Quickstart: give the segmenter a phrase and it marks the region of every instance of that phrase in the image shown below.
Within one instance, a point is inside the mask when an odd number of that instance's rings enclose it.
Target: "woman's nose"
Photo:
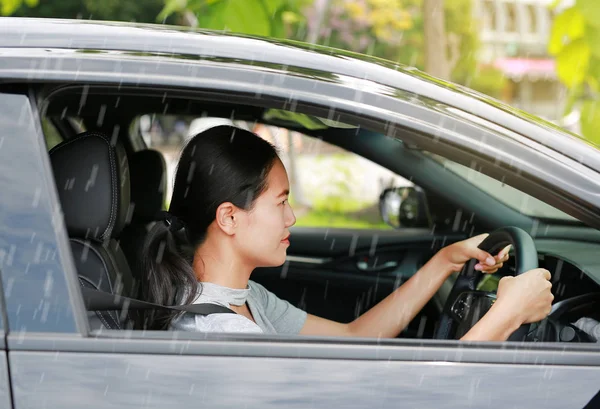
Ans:
[[[286,227],[289,227],[293,226],[296,222],[296,218],[293,210],[291,206],[288,205],[287,207],[286,216],[285,223],[286,221]]]

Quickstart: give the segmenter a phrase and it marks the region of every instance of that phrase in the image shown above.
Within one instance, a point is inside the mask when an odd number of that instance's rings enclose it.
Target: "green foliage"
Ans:
[[[422,9],[424,0],[332,0],[332,6],[326,19],[325,27],[322,31],[320,42],[331,46],[369,54],[418,68],[424,70],[424,31]],[[452,68],[451,80],[465,85],[474,74],[476,67],[476,52],[479,46],[477,28],[472,17],[472,8],[473,0],[444,1],[444,6],[448,47]]]
[[[0,0],[0,15],[5,16],[9,16],[16,12],[16,11],[23,6],[29,7],[29,8],[37,6],[39,0]]]
[[[600,143],[600,136],[596,133],[600,126],[600,107],[597,102],[600,97],[600,10],[596,0],[577,0],[573,6],[562,11],[554,20],[548,45],[548,52],[556,57],[556,67],[558,78],[569,88],[569,98],[565,114],[569,112],[577,106],[581,106],[581,127],[583,135],[589,140],[595,143]],[[556,5],[561,3],[556,1]]]
[[[164,7],[157,18],[161,20],[174,14],[193,13],[198,20],[199,27],[218,30],[224,30],[239,33],[280,38],[286,38],[290,28],[302,22],[301,7],[307,2],[303,0],[298,1],[292,0],[166,0]]]
[[[382,222],[374,222],[353,216],[346,213],[342,213],[328,212],[316,210],[312,210],[307,213],[297,218],[296,226],[311,227],[344,228],[382,229],[391,229],[390,226]]]
[[[494,98],[501,99],[501,94],[507,83],[507,80],[502,71],[496,68],[490,66],[488,67],[483,67],[478,70],[469,78],[465,78],[465,84],[472,89]]]
[[[21,4],[11,13],[17,16],[36,17],[59,18],[75,18],[101,20],[143,22],[152,23],[156,21],[156,17],[163,6],[163,0],[106,0],[102,1],[90,0],[71,0],[49,1],[28,0],[23,3],[21,0],[16,0]],[[0,0],[0,4],[4,6],[5,1],[14,2],[15,0]],[[174,23],[175,19],[168,19],[165,23]]]

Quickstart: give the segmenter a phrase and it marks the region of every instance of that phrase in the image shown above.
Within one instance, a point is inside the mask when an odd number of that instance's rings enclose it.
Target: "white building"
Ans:
[[[475,18],[480,22],[480,37],[482,45],[478,60],[482,63],[492,65],[501,70],[509,80],[509,84],[503,95],[503,99],[512,105],[548,119],[556,121],[562,117],[565,91],[556,76],[554,59],[547,53],[547,45],[551,30],[553,17],[556,12],[549,7],[553,0],[475,0],[474,5]],[[574,0],[566,0],[560,5],[561,9],[570,6]]]

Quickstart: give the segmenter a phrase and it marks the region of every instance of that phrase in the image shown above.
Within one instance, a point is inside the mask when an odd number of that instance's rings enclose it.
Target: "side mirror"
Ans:
[[[379,205],[381,215],[385,223],[395,228],[406,227],[430,227],[431,223],[431,219],[428,208],[425,192],[420,187],[402,187],[400,188],[389,188],[384,190],[380,196]]]

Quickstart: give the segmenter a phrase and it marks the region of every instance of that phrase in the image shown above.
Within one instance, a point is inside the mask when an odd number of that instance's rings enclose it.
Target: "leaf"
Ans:
[[[201,27],[219,30],[226,30],[234,32],[254,35],[267,36],[271,33],[271,24],[270,20],[261,4],[261,0],[223,0],[206,7],[207,12],[197,16]]]
[[[39,0],[25,0],[26,5],[29,7],[34,7],[38,5],[39,4]]]
[[[21,0],[0,0],[0,11],[1,15],[7,16],[12,14],[21,6],[22,2]]]
[[[598,4],[598,0],[576,0],[576,6],[584,17],[585,21],[590,25],[600,28],[600,8]]]
[[[572,112],[574,108],[576,103],[578,102],[581,97],[583,87],[580,85],[575,87],[567,89],[566,101],[565,106],[563,112],[563,116],[566,116]]]
[[[585,32],[585,21],[581,12],[575,7],[571,7],[560,14],[556,17],[552,26],[550,38],[548,46],[548,52],[552,55],[557,55],[562,49],[566,43],[572,42],[584,36]]]
[[[559,78],[566,86],[571,87],[581,84],[586,77],[590,59],[590,49],[587,43],[583,39],[579,39],[565,46],[558,55],[556,59],[557,73]]]
[[[286,4],[285,0],[262,0],[263,6],[264,7],[269,18],[271,18],[275,15],[277,11],[284,7]]]
[[[185,10],[187,4],[187,0],[166,0],[165,5],[155,20],[159,21],[163,21],[171,15],[171,14]]]
[[[596,144],[600,144],[600,101],[595,100],[591,101],[589,100],[584,102],[583,101],[581,113],[581,128],[583,136],[588,140]]]

